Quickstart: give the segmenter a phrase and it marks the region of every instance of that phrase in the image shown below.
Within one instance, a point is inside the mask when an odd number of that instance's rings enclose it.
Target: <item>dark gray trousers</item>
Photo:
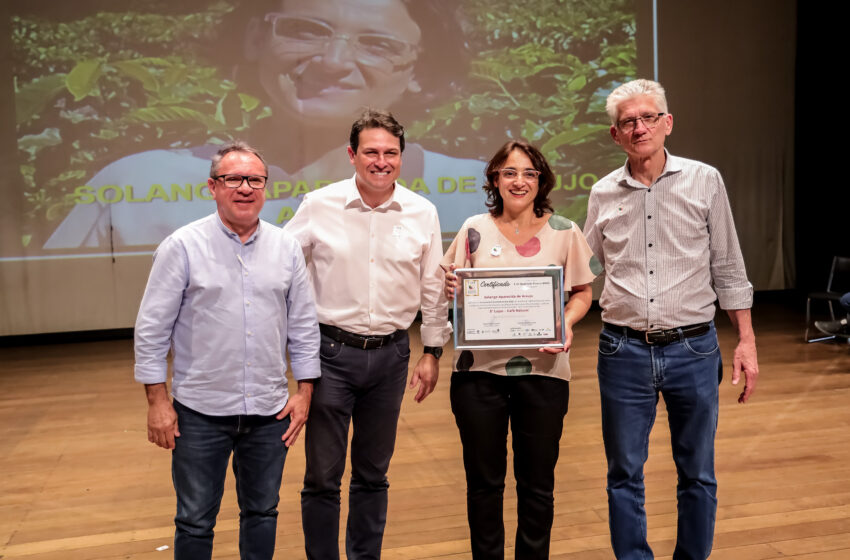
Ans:
[[[307,557],[312,560],[335,560],[339,558],[338,540],[340,509],[340,486],[346,460],[349,424],[353,423],[351,458],[352,469],[349,496],[349,511],[346,532],[346,554],[349,559],[379,559],[387,511],[387,492],[389,485],[386,475],[394,448],[398,418],[406,382],[410,352],[408,336],[404,333],[395,340],[379,349],[364,350],[341,344],[322,334],[321,347],[322,377],[316,382],[306,432],[306,473],[301,498],[303,527]]]

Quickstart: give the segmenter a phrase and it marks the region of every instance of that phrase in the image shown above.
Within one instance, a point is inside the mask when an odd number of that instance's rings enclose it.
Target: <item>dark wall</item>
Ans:
[[[667,90],[675,127],[668,144],[672,152],[716,165],[725,178],[750,276],[757,290],[791,288],[804,292],[824,289],[833,255],[850,256],[849,216],[850,186],[844,178],[850,156],[843,138],[850,137],[850,114],[839,82],[845,72],[846,32],[844,19],[820,4],[783,0],[722,0],[691,2],[659,0],[659,79]]]
[[[846,53],[846,25],[843,17],[832,17],[823,4],[801,2],[798,7],[798,39],[796,89],[796,152],[797,156],[795,197],[798,288],[802,291],[824,290],[832,255],[850,256],[850,215],[850,182],[847,178],[850,156],[846,139],[850,137],[850,112],[845,94],[848,90],[838,83],[846,71],[845,61]]]
[[[674,117],[674,128],[667,144],[672,153],[702,161],[718,168],[724,178],[750,280],[757,290],[789,289],[795,286],[794,200],[795,182],[794,114],[796,10],[796,0],[720,0],[693,2],[661,0],[659,4],[659,80],[667,91],[669,109]]]

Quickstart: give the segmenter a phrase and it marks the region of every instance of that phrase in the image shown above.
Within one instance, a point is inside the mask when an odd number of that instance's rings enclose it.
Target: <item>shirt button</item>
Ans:
[[[649,273],[651,275],[654,273],[652,272],[654,271],[650,270]]]
[[[245,302],[246,306],[250,306],[251,302],[250,304],[250,301],[247,301]]]
[[[650,214],[647,218],[647,219],[651,219],[652,216]]]
[[[650,298],[650,302],[654,302],[654,298]]]
[[[653,244],[651,243],[648,244],[649,247],[653,247]]]
[[[247,361],[246,364],[247,366],[251,366],[251,362],[249,361]]]

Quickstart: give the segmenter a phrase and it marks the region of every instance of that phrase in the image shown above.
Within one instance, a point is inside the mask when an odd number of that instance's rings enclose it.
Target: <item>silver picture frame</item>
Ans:
[[[564,275],[562,266],[544,266],[540,267],[464,268],[455,270],[458,280],[453,306],[454,342],[456,349],[539,348],[546,347],[563,347],[565,332],[563,319],[564,303]]]

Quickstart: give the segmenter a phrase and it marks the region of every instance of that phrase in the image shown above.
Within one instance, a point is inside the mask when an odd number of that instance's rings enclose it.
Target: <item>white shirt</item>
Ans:
[[[155,150],[133,154],[111,163],[87,180],[74,197],[75,206],[46,242],[44,249],[86,248],[90,251],[107,252],[138,251],[140,247],[155,246],[179,227],[216,211],[216,206],[206,187],[211,158],[220,146],[207,145],[189,149]],[[442,226],[449,232],[457,232],[468,216],[485,211],[486,193],[479,187],[484,181],[484,162],[456,158],[428,151],[415,144],[407,144],[404,153],[404,163],[400,181],[425,197],[437,206]],[[303,193],[331,183],[321,170],[289,173],[270,162],[266,201],[260,215],[263,220],[280,225],[289,220],[301,202]],[[347,166],[348,159],[343,147],[337,154]]]
[[[441,232],[436,207],[424,198],[397,184],[390,199],[373,209],[363,201],[352,177],[307,194],[295,215],[284,228],[301,243],[315,291],[318,321],[361,335],[387,335],[399,329],[407,331],[420,308],[422,312],[421,338],[425,346],[442,346],[449,338],[451,327],[447,321],[447,302],[442,294],[444,275],[439,265],[442,255]]]

